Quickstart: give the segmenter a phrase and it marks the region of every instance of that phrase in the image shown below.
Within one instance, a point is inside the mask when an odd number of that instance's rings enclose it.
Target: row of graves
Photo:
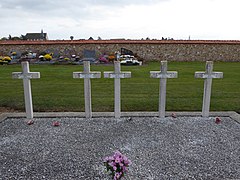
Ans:
[[[213,72],[213,61],[206,61],[206,68],[205,72],[195,72],[195,78],[200,78],[205,79],[203,92],[202,115],[204,117],[209,117],[210,103],[212,80],[214,78],[223,78],[223,72]],[[23,79],[24,89],[26,116],[29,119],[33,118],[33,112],[32,97],[31,90],[30,79],[40,78],[40,72],[30,72],[28,61],[22,62],[22,72],[12,72],[12,78]],[[178,71],[168,71],[167,65],[167,61],[161,61],[160,71],[150,71],[150,77],[160,79],[159,102],[159,107],[158,116],[163,119],[165,116],[167,81],[168,78],[178,78]],[[120,80],[123,78],[131,78],[131,72],[121,71],[121,66],[120,61],[114,61],[114,71],[108,71],[103,73],[104,78],[110,78],[114,79],[114,114],[115,118],[121,118],[121,85]],[[91,71],[90,68],[90,61],[84,61],[84,72],[73,72],[72,78],[77,78],[84,79],[84,87],[85,109],[85,118],[92,118],[91,88],[91,78],[101,78],[101,72]]]
[[[121,65],[141,65],[142,63],[143,62],[139,61],[132,51],[125,48],[121,48],[121,51],[117,51],[113,53],[101,53],[100,56],[98,51],[98,53],[94,50],[89,50],[85,49],[82,56],[76,55],[72,52],[71,55],[62,56],[59,52],[56,52],[50,53],[50,51],[39,53],[35,53],[31,51],[22,53],[16,52],[11,52],[11,56],[2,57],[2,59],[0,56],[0,64],[17,64],[22,62],[23,61],[27,61],[32,64],[68,64],[79,65],[83,64],[84,61],[89,61],[91,65],[92,64],[107,64],[112,63],[116,60],[120,61]]]

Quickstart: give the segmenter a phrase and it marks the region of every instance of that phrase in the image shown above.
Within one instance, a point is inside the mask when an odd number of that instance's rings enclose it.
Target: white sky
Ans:
[[[239,21],[240,15],[240,0],[0,0],[0,22],[1,28],[0,33],[0,37],[17,36],[24,35],[28,32],[41,32],[41,29],[48,33],[49,39],[70,39],[70,36],[74,36],[74,39],[88,39],[91,35],[95,40],[99,36],[103,39],[121,38],[130,39],[139,39],[143,38],[158,39],[162,38],[187,39],[191,36],[191,39],[213,40],[240,40],[240,25]]]

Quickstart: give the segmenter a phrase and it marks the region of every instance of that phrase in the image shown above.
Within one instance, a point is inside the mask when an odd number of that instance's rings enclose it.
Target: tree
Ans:
[[[1,40],[8,40],[8,38],[6,37],[2,37]]]
[[[14,36],[16,37],[12,37],[11,40],[21,40],[20,37]]]
[[[74,38],[74,36],[70,36],[70,39],[73,40]]]

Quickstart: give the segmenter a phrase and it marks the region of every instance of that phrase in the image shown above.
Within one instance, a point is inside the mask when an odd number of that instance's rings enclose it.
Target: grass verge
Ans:
[[[72,79],[72,72],[83,71],[83,66],[65,65],[30,65],[31,72],[41,72],[41,78],[32,80],[32,90],[34,111],[84,111],[84,102],[83,79]],[[178,71],[178,79],[167,79],[167,99],[166,110],[171,111],[201,111],[204,80],[194,78],[194,71],[205,71],[205,62],[168,62],[168,69],[172,71]],[[142,66],[122,66],[122,71],[132,71],[132,79],[121,79],[121,99],[122,111],[158,111],[159,79],[154,79],[150,78],[149,71],[160,71],[160,63],[153,62]],[[213,79],[211,103],[211,111],[235,111],[240,112],[240,66],[239,62],[214,62],[214,71],[220,71],[224,73],[224,79]],[[20,65],[4,65],[0,67],[0,106],[5,107],[12,108],[17,110],[24,111],[24,101],[22,80],[11,79],[11,73],[22,71]],[[107,79],[101,78],[91,80],[92,88],[92,101],[93,111],[113,111],[114,97],[114,79]],[[91,65],[91,71],[113,71],[113,65]]]

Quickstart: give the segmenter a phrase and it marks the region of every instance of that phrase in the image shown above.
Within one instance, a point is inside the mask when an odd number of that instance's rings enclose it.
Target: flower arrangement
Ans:
[[[51,54],[45,54],[44,57],[44,59],[48,61],[52,60],[52,58]]]
[[[16,52],[12,52],[11,54],[12,56],[16,56],[18,54]]]
[[[6,64],[8,64],[11,60],[12,59],[8,56],[3,56],[5,57],[1,56],[0,57],[0,63],[1,65]]]
[[[9,56],[5,56],[5,58],[4,56],[2,60],[5,61],[9,61],[7,62],[11,61],[11,58]]]
[[[110,61],[114,61],[115,60],[115,56],[114,53],[110,53],[108,56],[108,60]]]
[[[104,165],[106,166],[107,170],[107,172],[110,171],[110,175],[112,176],[112,179],[117,180],[121,179],[125,174],[128,170],[127,168],[131,163],[131,161],[125,156],[118,151],[117,151],[111,156],[105,157],[104,160]]]

